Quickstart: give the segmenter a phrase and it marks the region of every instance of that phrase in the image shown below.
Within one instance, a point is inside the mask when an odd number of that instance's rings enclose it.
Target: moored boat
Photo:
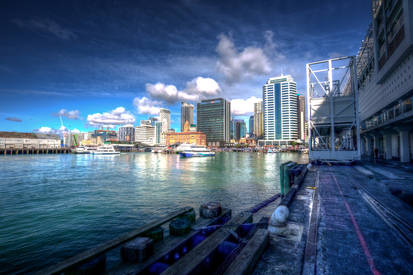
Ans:
[[[203,146],[194,145],[190,145],[183,151],[179,152],[180,156],[183,157],[202,157],[215,156],[215,152],[210,150],[207,148]]]
[[[100,146],[95,150],[91,151],[91,154],[96,155],[118,155],[121,153],[115,150],[113,145],[102,145],[104,146]]]

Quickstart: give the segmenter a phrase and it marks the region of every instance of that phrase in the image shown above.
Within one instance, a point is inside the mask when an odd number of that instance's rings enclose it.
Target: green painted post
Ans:
[[[286,194],[285,190],[285,186],[284,181],[285,174],[284,170],[286,165],[290,163],[292,161],[287,161],[289,162],[282,163],[280,166],[280,192],[282,196]]]
[[[290,162],[284,166],[284,183],[283,181],[284,189],[284,195],[285,195],[289,192],[290,188],[290,181],[289,170],[297,165],[296,164],[295,162]]]

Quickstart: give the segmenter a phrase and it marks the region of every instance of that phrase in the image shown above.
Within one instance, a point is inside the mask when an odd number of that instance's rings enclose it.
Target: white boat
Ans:
[[[102,146],[97,147],[97,149],[92,151],[91,153],[95,155],[117,155],[121,153],[117,151],[116,152],[113,145],[104,145]]]
[[[183,151],[179,152],[180,156],[183,157],[200,157],[215,156],[215,152],[214,152],[210,150],[204,146],[194,145],[190,145]]]
[[[93,147],[83,146],[78,146],[80,147],[73,148],[71,151],[72,153],[77,154],[89,154],[93,151],[97,149]]]
[[[188,144],[184,143],[182,144],[181,144],[175,148],[175,152],[178,153],[190,150],[192,150],[193,146],[197,146],[196,145]]]
[[[276,148],[269,148],[267,152],[270,153],[276,153],[280,152],[280,150]]]

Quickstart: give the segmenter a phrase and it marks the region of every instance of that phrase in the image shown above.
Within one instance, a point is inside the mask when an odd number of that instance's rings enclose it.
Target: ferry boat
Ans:
[[[193,145],[189,145],[184,151],[179,152],[180,156],[183,157],[202,157],[215,156],[215,152],[214,152],[210,150],[204,146]]]
[[[83,146],[78,146],[80,147],[73,148],[71,151],[72,153],[77,154],[89,154],[93,151],[97,149],[93,147]]]
[[[113,146],[114,145],[104,145],[102,146],[97,147],[97,149],[91,152],[92,154],[97,155],[118,155],[121,153],[115,150]]]

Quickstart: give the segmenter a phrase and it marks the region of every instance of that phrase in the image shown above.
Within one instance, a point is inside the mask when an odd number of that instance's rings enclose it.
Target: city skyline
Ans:
[[[283,73],[293,75],[297,82],[297,90],[304,94],[305,80],[305,63],[327,56],[355,55],[371,17],[370,4],[353,1],[342,3],[323,1],[311,4],[304,1],[277,2],[271,3],[255,2],[245,6],[229,2],[221,3],[194,1],[147,3],[132,4],[126,3],[81,3],[67,2],[63,5],[56,5],[51,2],[33,3],[29,2],[23,7],[10,1],[3,1],[1,10],[2,22],[0,29],[4,42],[0,47],[0,111],[0,129],[29,132],[42,128],[61,129],[60,114],[66,128],[89,132],[98,126],[121,125],[139,121],[157,113],[160,107],[171,109],[171,128],[179,129],[180,121],[179,102],[183,100],[194,104],[205,98],[223,97],[231,101],[233,116],[246,120],[252,114],[254,101],[260,97],[262,84],[268,78]],[[353,11],[355,20],[349,22],[342,11]],[[341,28],[334,28],[324,23],[334,19]]]

